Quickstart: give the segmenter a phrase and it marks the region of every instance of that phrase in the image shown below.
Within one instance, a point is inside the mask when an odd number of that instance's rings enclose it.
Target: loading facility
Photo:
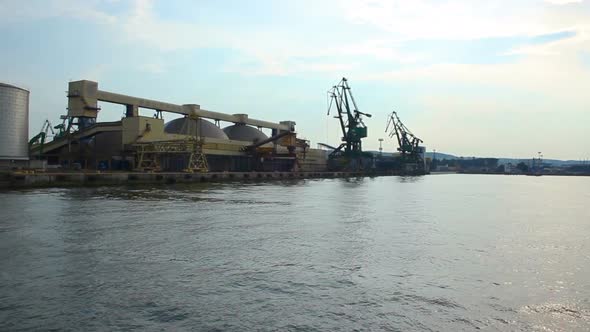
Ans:
[[[47,160],[48,165],[58,165],[65,168],[154,171],[187,171],[191,172],[222,171],[323,171],[326,167],[326,152],[319,149],[311,149],[307,141],[297,138],[294,121],[274,122],[250,118],[247,114],[229,114],[207,110],[196,104],[176,104],[99,90],[97,82],[86,80],[69,82],[67,114],[60,118],[64,121],[55,127],[58,131],[51,142],[30,142],[30,153],[33,158]],[[120,121],[108,122],[99,122],[100,102],[119,104],[125,106],[125,115]],[[165,123],[163,113],[173,113],[183,117]],[[139,108],[155,111],[153,117],[139,115]],[[270,136],[264,133],[261,129],[270,129]],[[228,123],[227,127],[221,128],[221,123]]]

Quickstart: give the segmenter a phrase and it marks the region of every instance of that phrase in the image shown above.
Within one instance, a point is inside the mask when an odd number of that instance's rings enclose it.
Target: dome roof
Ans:
[[[219,139],[228,139],[227,135],[219,128],[214,124],[206,120],[200,119],[191,119],[186,117],[184,118],[179,118],[166,123],[164,129],[166,133],[174,134],[191,135],[196,136],[198,131],[201,137],[205,137]]]
[[[253,127],[241,124],[234,124],[223,129],[223,130],[229,139],[234,140],[253,142],[258,142],[264,140],[268,138],[263,132]]]

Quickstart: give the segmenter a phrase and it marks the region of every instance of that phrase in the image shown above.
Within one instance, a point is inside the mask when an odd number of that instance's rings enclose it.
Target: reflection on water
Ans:
[[[424,177],[422,176],[400,176],[399,178],[398,176],[399,182],[404,183],[414,183],[418,182],[423,181]]]
[[[521,330],[560,331],[587,330],[590,326],[590,255],[586,252],[590,237],[590,213],[586,206],[590,197],[589,178],[440,175],[436,176],[295,180],[276,182],[253,182],[181,184],[156,186],[28,190],[0,193],[3,209],[0,224],[0,330],[38,329],[91,330],[428,330]]]

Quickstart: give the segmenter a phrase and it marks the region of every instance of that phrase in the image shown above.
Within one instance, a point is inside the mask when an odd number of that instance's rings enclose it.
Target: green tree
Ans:
[[[529,169],[528,165],[523,162],[519,162],[521,163],[518,163],[516,167],[521,171],[525,173],[529,171]]]

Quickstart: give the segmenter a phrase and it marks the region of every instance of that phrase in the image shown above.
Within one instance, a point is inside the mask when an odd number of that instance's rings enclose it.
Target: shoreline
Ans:
[[[307,179],[321,179],[363,177],[388,176],[405,175],[398,172],[349,172],[345,171],[299,172],[218,172],[196,173],[172,172],[157,172],[151,173],[141,172],[26,172],[7,172],[0,176],[0,190],[9,189],[77,187],[129,185],[138,184],[163,184],[186,183],[221,182],[236,181],[265,181]]]

